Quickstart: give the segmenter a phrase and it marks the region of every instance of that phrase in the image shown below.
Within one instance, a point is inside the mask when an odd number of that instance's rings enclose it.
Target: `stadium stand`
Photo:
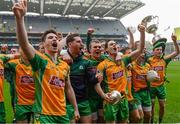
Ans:
[[[81,34],[83,40],[87,39],[86,38],[86,33],[88,28],[94,28],[95,32],[93,37],[94,39],[109,40],[113,40],[117,41],[121,44],[127,44],[126,39],[127,32],[124,26],[120,21],[120,17],[121,18],[130,13],[145,5],[139,0],[81,0],[28,0],[28,12],[25,18],[26,27],[28,31],[28,35],[30,36],[29,40],[36,46],[40,40],[40,35],[41,37],[42,32],[48,29],[54,29],[58,31],[58,32],[62,32],[65,37],[68,32],[76,32]],[[15,0],[1,0],[0,3],[0,44],[6,43],[10,46],[16,46],[15,25],[14,17],[12,14],[12,7]],[[104,19],[108,17],[114,18],[112,19]],[[75,14],[77,16],[71,16]]]

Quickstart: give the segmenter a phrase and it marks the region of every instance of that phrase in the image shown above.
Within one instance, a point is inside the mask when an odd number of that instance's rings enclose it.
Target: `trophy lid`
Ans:
[[[150,15],[148,16],[147,16],[144,18],[143,18],[142,22],[147,23],[145,22],[150,22],[153,18],[155,16]]]

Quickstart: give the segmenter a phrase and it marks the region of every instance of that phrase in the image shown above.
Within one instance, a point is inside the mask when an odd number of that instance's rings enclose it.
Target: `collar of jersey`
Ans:
[[[52,61],[52,60],[49,54],[45,53],[46,56]],[[58,65],[60,63],[60,59],[57,58],[57,63],[54,64]]]
[[[77,61],[81,59],[84,54],[83,53],[83,52],[75,58],[73,58],[73,57],[69,51],[68,49],[67,51],[68,53],[73,60],[73,61]]]
[[[114,60],[109,56],[108,55],[107,59],[116,63],[116,61]]]
[[[99,55],[101,56],[97,59],[96,59],[91,55],[90,54],[90,59],[93,61],[100,62],[104,60],[105,58],[109,58],[107,57],[102,56],[104,55]]]

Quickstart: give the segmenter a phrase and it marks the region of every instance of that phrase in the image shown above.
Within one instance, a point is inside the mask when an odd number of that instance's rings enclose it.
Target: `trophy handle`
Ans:
[[[156,23],[158,26],[159,22],[159,16],[155,16],[152,18],[156,19]]]

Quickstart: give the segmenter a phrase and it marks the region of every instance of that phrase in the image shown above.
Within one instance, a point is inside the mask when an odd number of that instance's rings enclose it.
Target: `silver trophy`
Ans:
[[[152,40],[153,45],[155,42],[162,41],[166,42],[168,40],[161,35],[155,35]]]
[[[152,34],[154,34],[155,35],[158,28],[159,22],[159,17],[158,16],[148,15],[150,16],[146,16],[142,21],[142,23],[146,28],[146,32]]]
[[[146,32],[150,34],[153,34],[154,36],[152,40],[152,42],[153,44],[158,41],[165,41],[166,43],[167,39],[166,38],[162,38],[162,36],[161,35],[157,35],[157,33],[156,33],[158,29],[159,21],[159,17],[158,16],[148,15],[150,16],[146,16],[145,19],[144,17],[141,23],[146,27]]]

